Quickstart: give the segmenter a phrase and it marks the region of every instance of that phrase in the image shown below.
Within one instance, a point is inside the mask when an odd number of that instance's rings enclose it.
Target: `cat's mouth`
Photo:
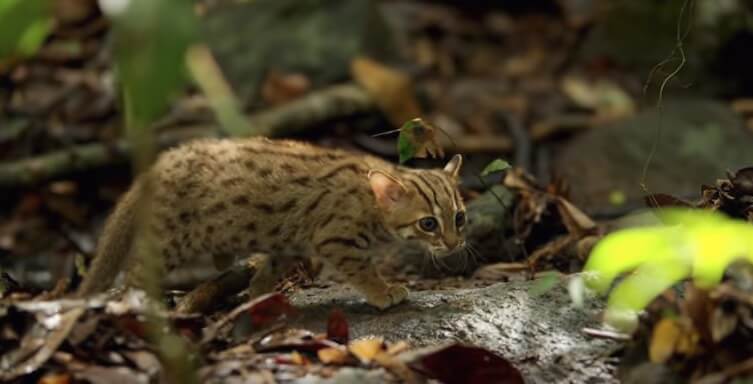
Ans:
[[[438,246],[436,245],[429,245],[429,251],[433,257],[440,258],[444,258],[452,255],[458,253],[463,252],[465,249],[466,241],[461,241],[458,245],[453,248],[450,248],[443,244]]]

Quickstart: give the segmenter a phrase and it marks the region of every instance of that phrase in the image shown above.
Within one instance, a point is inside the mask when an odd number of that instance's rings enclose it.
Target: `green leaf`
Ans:
[[[413,158],[415,154],[415,148],[410,141],[401,135],[398,138],[398,143],[399,163],[403,164]]]
[[[34,54],[48,36],[53,23],[50,2],[43,0],[2,0],[0,4],[0,60],[17,54],[24,55]]]
[[[498,158],[489,163],[483,170],[481,173],[481,176],[484,177],[492,173],[504,171],[510,168],[511,166],[507,161]]]
[[[719,283],[726,268],[741,258],[753,262],[753,225],[740,220],[734,220],[715,212],[672,208],[657,211],[658,215],[667,225],[625,229],[609,234],[596,245],[591,253],[584,269],[584,279],[587,286],[600,293],[606,292],[619,275],[630,273],[612,292],[609,298],[607,318],[622,322],[626,319],[635,318],[638,312],[646,307],[651,301],[665,290],[683,279],[692,278],[695,284],[703,288],[709,288]]]
[[[540,296],[552,290],[556,285],[559,281],[559,273],[553,271],[549,272],[544,272],[539,274],[539,278],[534,280],[533,284],[528,291],[529,295],[533,297]]]
[[[436,158],[444,156],[444,151],[437,138],[436,134],[438,129],[431,124],[422,120],[421,118],[415,118],[403,124],[399,130],[400,132],[398,139],[398,151],[400,159],[400,163],[402,164],[413,158],[425,158],[429,156]]]
[[[417,146],[413,142],[414,133],[413,131],[418,125],[414,119],[405,123],[400,129],[400,133],[398,137],[398,145],[399,163],[403,164],[414,157],[416,154]]]

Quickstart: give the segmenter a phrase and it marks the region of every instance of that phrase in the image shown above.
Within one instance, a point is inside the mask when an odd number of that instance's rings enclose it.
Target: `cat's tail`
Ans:
[[[113,212],[106,221],[104,228],[97,245],[95,257],[76,293],[79,297],[104,291],[110,288],[118,274],[125,269],[130,253],[135,231],[137,203],[141,194],[141,183],[136,182],[117,204]]]

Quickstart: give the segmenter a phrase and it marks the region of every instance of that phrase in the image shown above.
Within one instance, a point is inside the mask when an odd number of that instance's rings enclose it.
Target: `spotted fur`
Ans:
[[[402,301],[408,293],[404,287],[388,285],[377,273],[372,261],[378,255],[396,251],[405,241],[416,241],[434,254],[442,256],[463,246],[463,223],[458,220],[465,210],[457,185],[457,175],[462,159],[456,155],[444,169],[414,170],[397,166],[377,158],[295,142],[254,138],[250,139],[216,139],[195,141],[163,153],[149,172],[138,180],[117,206],[106,225],[98,246],[96,259],[79,292],[85,294],[107,289],[120,271],[139,264],[131,251],[135,228],[135,205],[144,199],[146,179],[150,182],[152,199],[146,212],[147,228],[163,259],[166,272],[197,261],[206,255],[213,256],[217,267],[227,267],[229,255],[244,257],[256,252],[267,253],[274,262],[267,262],[255,276],[250,285],[254,294],[270,291],[281,274],[296,262],[309,257],[321,258],[341,271],[351,284],[361,291],[372,305],[384,308]],[[436,228],[430,231],[427,217],[436,221]]]

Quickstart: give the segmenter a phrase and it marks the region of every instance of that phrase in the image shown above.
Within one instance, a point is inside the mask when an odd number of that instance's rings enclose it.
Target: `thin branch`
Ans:
[[[333,119],[370,111],[376,108],[373,100],[362,88],[353,84],[344,84],[330,87],[310,94],[287,104],[248,116],[248,129],[232,133],[238,136],[287,136],[305,131],[309,127]],[[113,143],[95,143],[79,145],[45,154],[0,165],[0,189],[28,186],[73,173],[113,164],[123,164],[128,161],[132,147],[124,140],[119,140]],[[203,137],[221,137],[219,126],[215,124],[196,125],[181,127],[179,131],[166,132],[157,136],[157,147],[162,148],[169,147],[186,140]]]

